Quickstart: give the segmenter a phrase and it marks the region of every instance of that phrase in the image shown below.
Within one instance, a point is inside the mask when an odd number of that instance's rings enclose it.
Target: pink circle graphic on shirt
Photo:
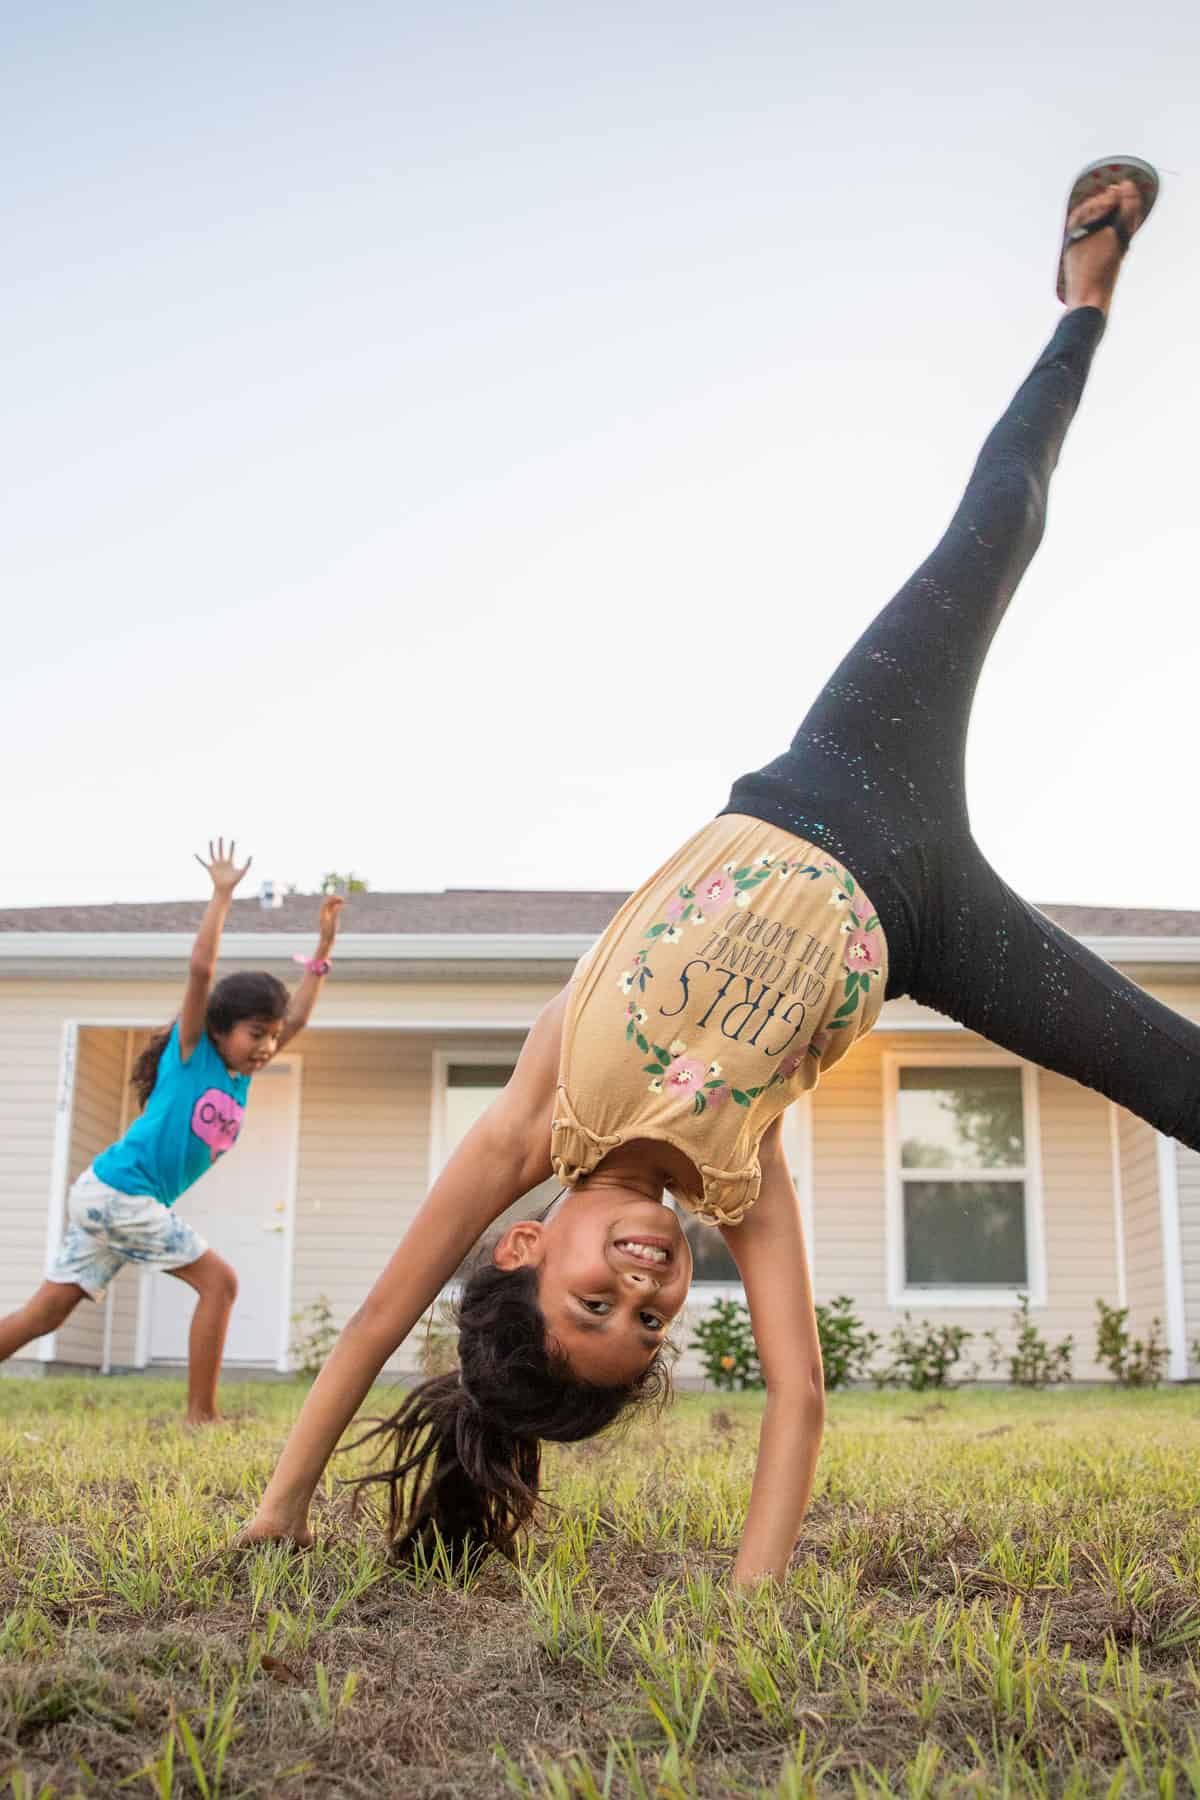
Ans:
[[[199,1097],[193,1110],[191,1125],[193,1133],[209,1146],[213,1162],[236,1142],[240,1131],[245,1109],[231,1095],[213,1087]]]

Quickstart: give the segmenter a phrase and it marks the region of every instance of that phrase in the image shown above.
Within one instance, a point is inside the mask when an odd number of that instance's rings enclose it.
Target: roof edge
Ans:
[[[597,933],[473,933],[399,934],[342,932],[337,939],[335,958],[344,962],[537,960],[577,958],[596,941]],[[0,932],[0,960],[40,962],[53,960],[138,961],[187,961],[195,934],[136,932],[13,932]],[[225,932],[221,944],[221,957],[228,960],[289,961],[296,955],[310,956],[314,933],[308,932]]]
[[[575,960],[593,945],[598,934],[592,933],[448,933],[426,934],[342,933],[337,942],[336,959],[345,962],[469,962]],[[138,961],[187,961],[194,940],[191,933],[90,932],[0,932],[0,961],[38,964],[57,960],[111,962]],[[1140,936],[1080,938],[1084,946],[1108,962],[1126,964],[1200,964],[1200,937]],[[238,961],[288,961],[311,950],[312,932],[226,932],[221,944],[222,957]]]

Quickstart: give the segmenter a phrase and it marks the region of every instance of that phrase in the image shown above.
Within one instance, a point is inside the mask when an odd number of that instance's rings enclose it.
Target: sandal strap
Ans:
[[[1064,248],[1104,229],[1113,228],[1123,256],[1128,251],[1131,241],[1131,235],[1121,216],[1119,205],[1113,207],[1106,213],[1087,223],[1077,225],[1067,231],[1064,238]]]

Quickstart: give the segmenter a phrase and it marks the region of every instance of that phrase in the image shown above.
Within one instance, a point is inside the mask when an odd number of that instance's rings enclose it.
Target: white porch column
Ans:
[[[1160,1221],[1163,1260],[1165,1328],[1169,1354],[1168,1379],[1181,1381],[1186,1379],[1188,1364],[1178,1176],[1177,1148],[1175,1140],[1161,1133],[1155,1133],[1156,1144]]]
[[[75,1098],[75,1086],[78,1049],[78,1024],[72,1020],[64,1022],[55,1110],[54,1137],[49,1188],[45,1269],[49,1269],[62,1237]],[[36,1359],[43,1363],[53,1363],[56,1353],[56,1333],[48,1333],[39,1340]]]

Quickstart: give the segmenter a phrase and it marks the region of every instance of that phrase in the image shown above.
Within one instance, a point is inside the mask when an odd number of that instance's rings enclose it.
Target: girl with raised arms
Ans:
[[[785,1571],[810,1497],[824,1416],[821,1360],[798,1201],[781,1149],[782,1112],[875,1023],[885,996],[910,995],[1023,1057],[1093,1087],[1161,1129],[1200,1149],[1200,1030],[1124,979],[1006,887],[973,843],[964,789],[964,750],[974,691],[992,637],[1042,535],[1049,482],[1105,325],[1120,261],[1158,194],[1154,170],[1128,157],[1085,170],[1070,195],[1058,283],[1066,315],[983,449],[946,535],[836,670],[782,757],[736,782],[729,803],[630,898],[530,1033],[508,1087],[462,1141],[310,1392],[243,1541],[282,1538],[309,1543],[308,1505],[327,1460],[379,1372],[491,1222],[554,1172],[567,1189],[546,1218],[513,1224],[479,1257],[459,1302],[459,1372],[420,1383],[380,1429],[395,1551],[403,1556],[438,1527],[454,1551],[473,1543],[507,1551],[536,1506],[540,1442],[585,1438],[663,1386],[662,1343],[689,1290],[691,1255],[665,1191],[720,1230],[743,1278],[767,1389],[757,1468],[734,1576],[741,1583]]]
[[[130,1076],[142,1111],[119,1140],[104,1151],[74,1182],[68,1200],[68,1228],[46,1279],[22,1308],[0,1320],[0,1362],[37,1337],[57,1329],[85,1296],[99,1302],[114,1276],[127,1264],[165,1270],[197,1291],[189,1337],[187,1419],[194,1424],[216,1420],[218,1379],[226,1332],[237,1289],[236,1273],[174,1210],[175,1200],[236,1143],[253,1077],[303,1028],[311,1015],[336,937],[340,898],[326,898],[320,909],[318,948],[294,994],[271,973],[235,972],[213,984],[221,937],[233,895],[251,862],[236,866],[236,845],[219,840],[202,862],[213,888],[193,946],[182,1006],[177,1020],[148,1040]]]

